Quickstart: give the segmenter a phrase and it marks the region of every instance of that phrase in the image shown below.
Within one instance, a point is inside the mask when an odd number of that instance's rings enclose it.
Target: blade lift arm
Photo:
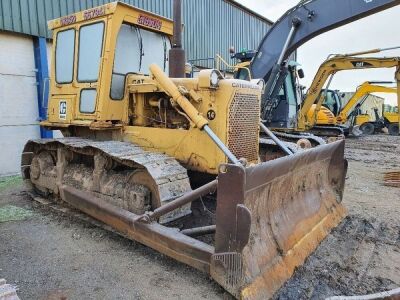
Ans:
[[[228,148],[211,129],[208,125],[208,121],[204,118],[185,96],[181,94],[181,93],[177,87],[170,78],[169,79],[157,64],[150,65],[150,70],[154,78],[165,92],[170,95],[175,102],[176,102],[189,118],[191,122],[193,122],[197,128],[204,131],[228,158],[232,163],[238,165],[242,163],[238,160],[235,156]]]

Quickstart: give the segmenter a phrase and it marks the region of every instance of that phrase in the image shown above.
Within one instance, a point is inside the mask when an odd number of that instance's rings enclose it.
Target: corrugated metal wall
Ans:
[[[225,59],[229,58],[228,48],[233,45],[238,51],[244,48],[249,49],[255,49],[267,31],[270,24],[265,20],[251,14],[226,0],[183,0],[185,29],[184,36],[184,45],[187,52],[187,59],[198,59],[210,57],[214,57],[216,53],[220,53]],[[0,29],[33,35],[51,38],[51,33],[47,29],[47,21],[66,15],[110,2],[106,0],[0,0]],[[161,15],[172,18],[172,0],[124,0],[124,2]]]

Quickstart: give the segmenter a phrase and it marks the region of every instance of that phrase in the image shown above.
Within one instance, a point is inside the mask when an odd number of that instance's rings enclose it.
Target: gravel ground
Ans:
[[[0,276],[16,286],[21,299],[224,299],[224,291],[207,276],[137,243],[81,220],[71,213],[58,212],[51,208],[32,201],[18,178],[0,179],[0,210],[10,205],[22,208],[19,220],[0,223]],[[276,299],[322,299],[329,296],[372,293],[400,286],[400,188],[383,187],[383,173],[387,171],[400,170],[400,138],[381,135],[347,140],[346,156],[350,161],[344,201],[350,215],[323,242],[316,251],[275,296]]]

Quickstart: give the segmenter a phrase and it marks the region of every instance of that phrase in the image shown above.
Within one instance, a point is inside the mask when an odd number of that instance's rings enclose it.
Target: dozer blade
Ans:
[[[347,213],[341,203],[347,166],[344,156],[344,140],[329,144],[317,147],[292,156],[278,159],[247,168],[230,164],[222,166],[218,178],[218,193],[216,219],[215,252],[212,256],[210,272],[213,278],[238,299],[268,299],[291,277],[296,267],[302,264],[334,227],[338,225]]]

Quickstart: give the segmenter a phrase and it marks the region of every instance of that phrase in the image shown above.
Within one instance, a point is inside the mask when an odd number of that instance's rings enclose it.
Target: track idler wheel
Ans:
[[[375,130],[375,126],[371,123],[365,123],[360,126],[360,130],[361,130],[363,134],[368,135],[370,135],[374,134]]]
[[[399,135],[399,124],[393,123],[391,123],[388,127],[388,133],[391,135]]]
[[[56,172],[55,168],[56,164],[55,159],[50,152],[42,151],[35,155],[32,160],[30,168],[30,178],[33,185],[36,191],[41,194],[46,196],[50,193],[54,193],[57,189],[56,182]]]
[[[308,149],[312,148],[312,146],[311,142],[307,139],[302,138],[297,141],[297,145],[302,149]]]

